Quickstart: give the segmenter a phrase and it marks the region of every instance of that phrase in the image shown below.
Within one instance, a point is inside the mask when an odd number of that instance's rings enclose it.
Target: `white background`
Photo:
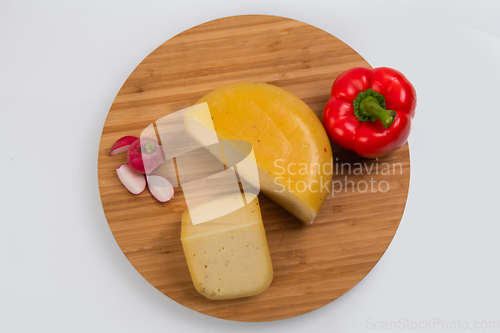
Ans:
[[[446,331],[443,325],[430,326],[430,321],[447,321],[449,327],[466,322],[469,328],[477,321],[500,321],[500,241],[499,196],[500,54],[500,1],[413,1],[409,0],[377,1],[262,1],[131,1],[127,0],[43,1],[0,0],[0,306],[0,332],[255,332],[369,332],[391,320],[403,325],[398,331],[417,331],[415,324],[428,331]],[[134,68],[155,48],[178,33],[212,19],[239,14],[272,14],[296,19],[326,30],[351,46],[374,67],[387,66],[401,70],[414,84],[418,94],[417,112],[410,141],[412,175],[408,202],[399,230],[385,255],[369,275],[347,294],[323,308],[295,318],[267,323],[241,323],[212,318],[184,308],[159,292],[140,276],[120,251],[106,223],[99,196],[97,178],[97,154],[101,131],[108,111],[117,92]]]

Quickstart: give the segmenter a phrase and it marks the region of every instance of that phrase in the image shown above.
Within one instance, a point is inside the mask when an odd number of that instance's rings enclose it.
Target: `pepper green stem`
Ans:
[[[375,121],[380,120],[382,124],[385,128],[389,128],[392,124],[396,116],[396,112],[391,110],[386,110],[385,97],[381,94],[369,88],[358,94],[356,98],[353,102],[354,112],[355,115],[359,121]]]
[[[391,110],[387,110],[381,106],[377,99],[371,96],[366,96],[360,103],[359,107],[361,111],[367,116],[372,116],[380,120],[382,124],[385,128],[389,128],[392,124],[396,116],[396,112]]]

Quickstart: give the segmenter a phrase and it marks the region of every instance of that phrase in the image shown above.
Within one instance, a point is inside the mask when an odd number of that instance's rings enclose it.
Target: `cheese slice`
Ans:
[[[222,209],[228,210],[232,206],[237,207],[242,195],[238,194],[221,197],[188,209],[182,215],[181,241],[193,283],[198,292],[210,299],[219,300],[252,296],[260,293],[268,287],[273,277],[273,268],[263,225],[258,198],[254,195],[252,200],[241,208],[237,209],[230,213],[199,224],[194,224],[189,213],[205,214],[212,216]]]
[[[205,142],[206,131],[199,128],[214,128],[220,140],[241,140],[252,144],[258,169],[261,191],[304,223],[312,223],[322,206],[330,190],[332,174],[332,152],[328,137],[319,119],[303,101],[286,90],[265,83],[237,83],[215,89],[200,99],[196,104],[207,103],[211,114],[200,112],[201,108],[194,108],[186,113],[184,121],[187,132],[200,142]]]

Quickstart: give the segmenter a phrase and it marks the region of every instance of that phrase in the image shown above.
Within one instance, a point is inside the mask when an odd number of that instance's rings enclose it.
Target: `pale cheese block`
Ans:
[[[233,212],[206,222],[194,224],[190,216],[190,211],[204,212],[209,216],[213,216],[223,208],[234,206],[240,201],[241,194],[216,199],[190,208],[183,213],[182,218],[181,241],[193,283],[197,291],[207,298],[217,300],[230,299],[257,295],[266,289],[271,283],[273,276],[273,268],[263,225],[258,198],[253,195],[253,200]]]
[[[228,85],[215,89],[200,99],[196,104],[207,103],[212,117],[206,112],[200,112],[201,108],[194,108],[185,115],[186,131],[198,141],[204,143],[206,130],[200,130],[200,127],[215,130],[220,140],[242,140],[252,144],[258,169],[261,191],[304,223],[312,223],[323,205],[330,190],[333,170],[332,152],[330,142],[324,128],[318,118],[304,102],[286,90],[269,84],[248,82]]]

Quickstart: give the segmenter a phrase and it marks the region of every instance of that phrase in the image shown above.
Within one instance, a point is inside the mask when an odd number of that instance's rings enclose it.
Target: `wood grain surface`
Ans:
[[[346,44],[326,32],[302,22],[275,16],[247,15],[223,18],[199,25],[170,39],[145,58],[129,77],[117,95],[106,119],[101,138],[98,161],[98,180],[103,208],[112,233],[124,254],[143,277],[164,294],[182,305],[211,316],[240,321],[269,321],[293,317],[316,309],[342,296],[367,275],[384,253],[396,232],[404,210],[409,186],[410,166],[408,145],[379,160],[363,159],[332,144],[335,164],[333,189],[314,223],[306,227],[290,214],[261,194],[259,198],[274,269],[274,278],[269,288],[258,296],[233,300],[217,301],[209,300],[197,293],[192,283],[180,241],[181,215],[186,206],[182,189],[177,187],[174,199],[167,203],[158,203],[147,190],[136,196],[128,192],[118,179],[114,169],[126,162],[126,154],[109,157],[110,148],[116,139],[126,135],[138,136],[145,127],[167,114],[190,106],[209,91],[226,84],[245,81],[270,83],[288,90],[306,102],[320,119],[334,79],[341,73],[354,66],[371,66]]]

